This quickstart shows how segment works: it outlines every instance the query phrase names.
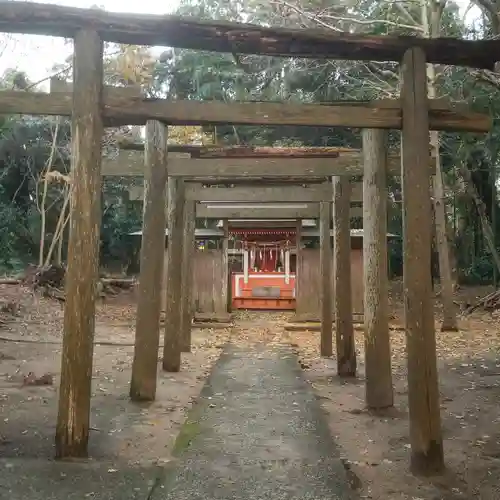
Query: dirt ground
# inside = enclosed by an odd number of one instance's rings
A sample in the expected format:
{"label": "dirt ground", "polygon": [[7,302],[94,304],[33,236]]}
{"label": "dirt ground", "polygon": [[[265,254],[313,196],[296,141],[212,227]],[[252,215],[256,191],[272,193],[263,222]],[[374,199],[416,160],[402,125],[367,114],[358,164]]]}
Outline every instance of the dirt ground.
{"label": "dirt ground", "polygon": [[[128,464],[145,465],[170,461],[173,444],[192,402],[196,399],[213,364],[217,359],[229,334],[228,330],[193,330],[193,353],[183,355],[182,370],[178,373],[159,373],[156,403],[145,405],[130,403],[128,396],[133,350],[135,308],[133,294],[125,292],[98,304],[96,316],[96,345],[94,351],[94,366],[92,395],[90,455],[93,459],[112,463],[118,460]],[[3,284],[0,288],[0,300],[17,304],[3,314],[4,321],[0,323],[0,454],[1,458],[51,459],[54,455],[54,438],[57,412],[63,313],[63,308],[59,302],[36,295],[26,288]],[[48,385],[25,385],[25,378],[31,372],[37,377],[45,376],[53,382]]]}
{"label": "dirt ground", "polygon": [[[283,328],[291,314],[238,313],[238,327],[232,333],[226,330],[194,330],[193,352],[184,356],[182,371],[177,374],[159,374],[158,399],[151,405],[139,405],[128,402],[128,388],[132,358],[135,309],[133,294],[123,293],[99,304],[97,313],[90,453],[95,460],[109,461],[124,460],[131,464],[161,463],[170,461],[173,444],[191,404],[198,395],[205,379],[227,340],[250,345],[256,342],[292,344],[296,349],[306,377],[311,384],[328,416],[331,430],[340,446],[344,465],[349,471],[352,486],[359,498],[379,500],[498,500],[500,496],[500,413],[497,405],[500,398],[499,313],[476,313],[460,320],[461,331],[454,333],[437,333],[438,354],[445,453],[448,470],[444,477],[432,480],[414,478],[408,471],[409,455],[405,345],[404,331],[392,331],[393,371],[396,404],[394,410],[383,415],[369,414],[364,408],[363,331],[357,330],[358,378],[348,381],[337,379],[335,360],[319,358],[319,334],[315,332],[286,332]],[[0,285],[0,298],[18,305],[4,313],[0,328],[0,456],[10,458],[52,458],[55,429],[63,311],[62,306],[56,301],[39,297],[21,286]],[[394,284],[391,295],[392,322],[402,324],[400,284]],[[458,304],[470,303],[490,292],[487,288],[460,290],[457,299]],[[23,385],[23,380],[31,371],[37,376],[53,374],[53,384],[44,386]],[[435,322],[439,326],[439,303]]]}
{"label": "dirt ground", "polygon": [[[417,479],[408,472],[410,449],[408,423],[405,340],[403,331],[393,331],[391,335],[395,409],[382,415],[371,414],[364,409],[364,368],[362,331],[358,330],[356,334],[359,375],[354,381],[340,380],[336,375],[336,361],[331,359],[322,359],[318,356],[319,334],[310,332],[289,332],[289,341],[296,346],[305,373],[328,415],[331,430],[342,450],[344,465],[350,472],[353,487],[363,499],[386,500],[498,500],[500,496],[500,414],[498,403],[500,399],[500,327],[498,314],[480,313],[461,319],[459,333],[439,333],[439,305],[437,305],[436,320],[443,434],[447,471],[444,477],[433,479]],[[458,303],[472,302],[490,292],[485,288],[460,290],[457,299]],[[395,285],[392,296],[393,323],[402,323],[402,311],[399,287]]]}

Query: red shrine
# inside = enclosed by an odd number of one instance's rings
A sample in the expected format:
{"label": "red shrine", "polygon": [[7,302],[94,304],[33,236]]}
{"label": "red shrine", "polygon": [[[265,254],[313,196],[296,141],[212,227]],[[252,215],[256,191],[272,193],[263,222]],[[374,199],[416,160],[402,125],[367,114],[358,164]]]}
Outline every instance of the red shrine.
{"label": "red shrine", "polygon": [[257,227],[266,225],[264,221],[230,221],[229,230],[230,237],[229,248],[231,267],[232,309],[264,309],[291,310],[295,309],[296,246],[297,226],[296,221],[272,221],[272,227]]}

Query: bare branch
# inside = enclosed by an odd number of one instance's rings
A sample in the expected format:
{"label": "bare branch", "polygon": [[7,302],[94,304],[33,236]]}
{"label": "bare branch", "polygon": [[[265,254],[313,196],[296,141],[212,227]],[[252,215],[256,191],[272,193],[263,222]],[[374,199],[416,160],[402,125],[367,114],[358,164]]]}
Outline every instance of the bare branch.
{"label": "bare branch", "polygon": [[[407,18],[411,24],[405,24],[385,19],[363,19],[347,16],[336,15],[327,13],[330,9],[323,9],[315,13],[309,12],[286,0],[271,0],[271,3],[280,6],[285,7],[313,22],[325,28],[336,31],[342,31],[344,30],[333,25],[331,21],[342,23],[348,23],[356,25],[365,26],[382,25],[413,30],[421,32],[422,28],[415,19],[413,19],[401,5],[397,3],[398,7],[402,7],[404,12],[407,14]],[[325,22],[326,19],[330,22]]]}
{"label": "bare branch", "polygon": [[417,24],[408,25],[399,23],[399,22],[381,19],[368,19],[364,20],[353,18],[337,16],[327,15],[323,15],[324,18],[333,20],[341,22],[345,22],[362,25],[374,25],[378,24],[380,25],[391,26],[399,28],[404,28],[422,32],[422,27]]}
{"label": "bare branch", "polygon": [[496,90],[500,89],[500,74],[495,72],[484,70],[479,71],[474,71],[470,74],[475,77],[478,82],[482,82],[494,87]]}
{"label": "bare branch", "polygon": [[342,30],[322,21],[312,14],[306,12],[295,5],[290,3],[285,0],[274,0],[269,3],[285,6],[291,10],[311,21],[327,29],[339,32],[343,31]]}

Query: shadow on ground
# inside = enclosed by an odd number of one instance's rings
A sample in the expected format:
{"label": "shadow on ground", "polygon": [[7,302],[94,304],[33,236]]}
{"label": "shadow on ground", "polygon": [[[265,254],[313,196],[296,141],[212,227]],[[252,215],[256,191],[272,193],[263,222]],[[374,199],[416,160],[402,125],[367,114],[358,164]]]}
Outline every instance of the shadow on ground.
{"label": "shadow on ground", "polygon": [[160,483],[164,473],[164,469],[156,466],[144,467],[130,467],[100,462],[88,462],[74,463],[38,460],[0,459],[1,474],[0,481],[0,500],[82,500],[86,499],[111,500],[143,500],[148,499],[153,489]]}

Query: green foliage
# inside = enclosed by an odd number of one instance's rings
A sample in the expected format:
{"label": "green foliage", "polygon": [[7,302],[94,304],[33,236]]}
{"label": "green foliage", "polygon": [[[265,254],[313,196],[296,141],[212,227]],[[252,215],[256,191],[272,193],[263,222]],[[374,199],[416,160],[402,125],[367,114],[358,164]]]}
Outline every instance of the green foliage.
{"label": "green foliage", "polygon": [[[41,225],[40,207],[43,175],[51,152],[56,119],[43,117],[10,117],[0,116],[0,272],[10,272],[31,263],[38,263]],[[128,188],[129,180],[109,178],[104,181],[102,206],[101,261],[104,265],[116,260],[127,263],[136,252],[139,239],[127,236],[129,232],[140,228],[143,210],[136,203],[128,201]],[[47,189],[45,246],[50,246],[63,203],[61,184],[50,182]],[[58,126],[55,160],[51,170],[69,175],[70,163],[70,120],[61,120]],[[25,75],[13,70],[7,70],[0,80],[0,89],[20,88],[19,81],[27,90],[33,87]],[[69,233],[66,229],[65,241]],[[62,246],[66,249],[66,240]]]}
{"label": "green foliage", "polygon": [[[51,118],[25,118],[21,119],[12,117],[0,122],[0,272],[14,270],[28,263],[38,261],[40,232],[40,214],[37,206],[40,202],[41,176],[50,154],[52,143],[52,135],[55,123]],[[110,178],[104,182],[102,209],[103,213],[101,237],[101,260],[104,265],[115,259],[126,263],[136,251],[137,240],[126,234],[141,227],[142,209],[134,203],[128,201],[128,180]],[[63,203],[60,187],[49,183],[46,219],[46,247],[50,245]],[[59,126],[57,146],[57,160],[52,168],[63,173],[68,173],[70,162],[70,122],[62,122]]]}
{"label": "green foliage", "polygon": [[38,235],[35,231],[33,214],[36,210],[36,200],[37,180],[48,158],[51,141],[51,124],[48,120],[27,118],[15,120],[11,118],[4,121],[0,134],[0,226],[2,257],[4,265],[8,266],[10,261],[27,260],[33,260],[37,258],[38,248]]}
{"label": "green foliage", "polygon": [[493,266],[491,260],[491,255],[484,253],[478,258],[468,267],[461,269],[459,279],[460,283],[466,285],[491,284],[493,281]]}
{"label": "green foliage", "polygon": [[127,192],[128,186],[126,181],[108,179],[104,182],[103,191],[103,215],[101,225],[101,262],[105,265],[116,261],[120,262],[125,266],[130,264],[137,252],[140,239],[128,234],[141,228],[142,214],[142,208],[140,204],[127,201]]}
{"label": "green foliage", "polygon": [[23,215],[18,207],[14,204],[9,202],[5,194],[5,190],[0,185],[0,272],[9,272],[21,268],[29,255],[32,248],[30,235],[25,233],[25,229],[20,223]]}

